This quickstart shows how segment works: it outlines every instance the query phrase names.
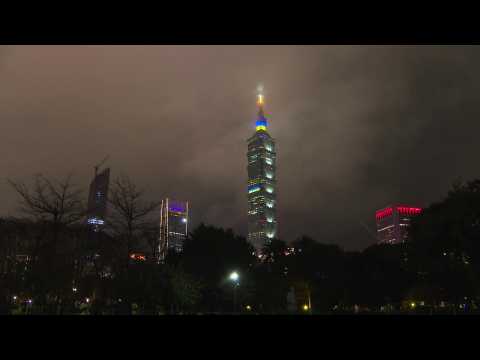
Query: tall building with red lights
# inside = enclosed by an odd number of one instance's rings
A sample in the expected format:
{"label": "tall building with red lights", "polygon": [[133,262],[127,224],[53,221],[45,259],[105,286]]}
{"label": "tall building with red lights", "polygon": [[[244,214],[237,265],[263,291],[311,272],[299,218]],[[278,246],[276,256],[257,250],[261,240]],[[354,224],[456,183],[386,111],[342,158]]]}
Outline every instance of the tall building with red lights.
{"label": "tall building with red lights", "polygon": [[377,238],[379,244],[397,244],[404,243],[408,238],[408,230],[410,226],[411,217],[421,214],[422,208],[403,205],[393,205],[377,211],[376,212]]}

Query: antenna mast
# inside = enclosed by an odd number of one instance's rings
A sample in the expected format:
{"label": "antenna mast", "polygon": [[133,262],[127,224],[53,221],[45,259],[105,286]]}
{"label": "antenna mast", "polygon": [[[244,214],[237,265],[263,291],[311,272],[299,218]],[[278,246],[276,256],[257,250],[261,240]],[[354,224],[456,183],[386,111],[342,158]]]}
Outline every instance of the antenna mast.
{"label": "antenna mast", "polygon": [[109,157],[109,155],[107,155],[101,162],[94,166],[95,174],[95,178],[97,175],[99,167],[103,165],[107,160]]}

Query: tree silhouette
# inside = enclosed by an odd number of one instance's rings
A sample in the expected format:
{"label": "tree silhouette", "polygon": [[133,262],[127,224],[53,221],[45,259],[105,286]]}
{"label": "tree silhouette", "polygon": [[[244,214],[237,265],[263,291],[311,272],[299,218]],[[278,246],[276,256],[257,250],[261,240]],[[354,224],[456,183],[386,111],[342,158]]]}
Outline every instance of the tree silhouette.
{"label": "tree silhouette", "polygon": [[423,281],[436,286],[437,301],[447,301],[457,305],[475,297],[479,294],[478,281],[480,274],[480,244],[478,240],[480,236],[480,180],[474,180],[466,183],[456,182],[444,200],[433,204],[424,210],[420,216],[413,220],[412,225],[409,258],[416,272],[423,275]]}
{"label": "tree silhouette", "polygon": [[248,286],[244,286],[249,271],[252,267],[256,260],[253,247],[243,238],[235,235],[233,231],[200,224],[185,241],[183,253],[180,262],[184,270],[203,285],[199,305],[200,311],[213,312],[231,309],[232,295],[232,285],[227,276],[233,271],[239,272],[241,277],[238,292],[239,298],[246,296],[245,292],[248,290]]}
{"label": "tree silhouette", "polygon": [[[51,298],[56,303],[57,307],[61,304],[63,295],[71,288],[72,266],[73,258],[72,253],[74,245],[70,236],[70,227],[81,220],[86,212],[81,197],[82,191],[72,183],[72,176],[70,175],[59,181],[50,179],[42,175],[35,175],[31,187],[22,182],[8,179],[9,183],[19,196],[20,200],[20,211],[35,223],[30,226],[36,229],[34,237],[35,243],[29,257],[28,271],[24,279],[31,284],[30,295],[38,295],[36,302],[44,306]],[[51,274],[57,274],[53,278]]]}
{"label": "tree silhouette", "polygon": [[148,202],[143,199],[144,195],[144,190],[137,187],[129,177],[125,176],[121,176],[114,180],[108,197],[108,201],[111,206],[112,213],[108,223],[109,228],[121,242],[124,249],[123,255],[127,266],[129,262],[129,257],[138,241],[142,233],[153,227],[151,215],[159,207],[159,202]]}

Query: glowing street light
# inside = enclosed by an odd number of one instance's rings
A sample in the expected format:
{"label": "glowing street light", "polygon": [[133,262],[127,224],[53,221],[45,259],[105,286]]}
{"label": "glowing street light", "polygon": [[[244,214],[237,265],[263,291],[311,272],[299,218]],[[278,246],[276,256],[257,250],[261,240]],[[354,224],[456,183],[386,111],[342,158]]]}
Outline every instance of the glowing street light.
{"label": "glowing street light", "polygon": [[309,309],[309,307],[306,303],[304,306],[303,304],[303,309],[304,311],[308,311]]}
{"label": "glowing street light", "polygon": [[75,287],[73,287],[72,290],[73,292],[77,292],[77,288]]}
{"label": "glowing street light", "polygon": [[236,290],[238,285],[239,275],[236,271],[234,271],[229,275],[229,279],[233,282],[233,310],[235,313],[236,309]]}
{"label": "glowing street light", "polygon": [[231,280],[235,282],[237,282],[239,278],[239,274],[236,272],[232,272],[229,277],[230,279]]}

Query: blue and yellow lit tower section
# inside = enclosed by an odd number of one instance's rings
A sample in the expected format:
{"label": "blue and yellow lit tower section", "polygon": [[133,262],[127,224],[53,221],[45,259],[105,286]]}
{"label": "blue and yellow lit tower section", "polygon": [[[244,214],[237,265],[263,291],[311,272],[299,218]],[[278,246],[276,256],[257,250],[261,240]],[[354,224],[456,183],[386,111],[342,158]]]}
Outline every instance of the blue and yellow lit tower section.
{"label": "blue and yellow lit tower section", "polygon": [[263,92],[260,88],[257,97],[257,101],[258,113],[255,125],[255,134],[247,140],[248,146],[247,158],[248,164],[248,183],[247,187],[248,205],[248,241],[253,244],[258,253],[259,251],[274,238],[277,237],[277,223],[276,210],[277,206],[276,197],[276,157],[275,140],[269,135],[267,119],[264,113],[264,96]]}

